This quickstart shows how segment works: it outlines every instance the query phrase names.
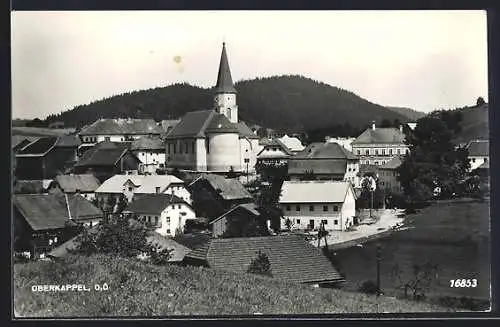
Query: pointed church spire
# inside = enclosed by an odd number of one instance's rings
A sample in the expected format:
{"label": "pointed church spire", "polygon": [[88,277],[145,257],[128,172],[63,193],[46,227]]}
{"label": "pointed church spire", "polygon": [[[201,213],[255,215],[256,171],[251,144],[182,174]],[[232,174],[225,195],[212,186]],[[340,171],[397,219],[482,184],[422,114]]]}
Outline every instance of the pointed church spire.
{"label": "pointed church spire", "polygon": [[223,46],[221,56],[218,74],[217,83],[215,87],[215,92],[218,93],[237,93],[237,92],[233,84],[227,57],[225,45],[225,42],[223,42]]}

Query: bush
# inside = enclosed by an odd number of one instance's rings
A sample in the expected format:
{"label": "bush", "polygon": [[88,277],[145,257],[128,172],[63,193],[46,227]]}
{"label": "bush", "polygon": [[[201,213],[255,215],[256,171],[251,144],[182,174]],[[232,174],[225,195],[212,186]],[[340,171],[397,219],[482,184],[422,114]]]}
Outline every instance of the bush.
{"label": "bush", "polygon": [[272,272],[270,263],[267,255],[259,250],[257,254],[257,258],[256,258],[251,262],[247,272],[251,273],[256,274],[272,277]]}
{"label": "bush", "polygon": [[377,284],[372,280],[365,280],[361,285],[358,290],[363,293],[368,294],[377,294],[378,290]]}
{"label": "bush", "polygon": [[157,265],[163,265],[168,264],[168,262],[171,257],[172,250],[165,248],[166,249],[161,249],[158,247],[151,247],[151,248],[148,254],[149,254],[149,260],[152,264]]}

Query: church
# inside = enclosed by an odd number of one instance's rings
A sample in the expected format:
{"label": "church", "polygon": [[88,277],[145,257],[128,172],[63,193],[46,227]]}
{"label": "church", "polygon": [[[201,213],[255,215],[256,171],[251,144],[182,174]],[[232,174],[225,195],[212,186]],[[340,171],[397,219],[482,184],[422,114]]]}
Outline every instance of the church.
{"label": "church", "polygon": [[238,119],[238,108],[236,99],[237,91],[234,86],[232,79],[227,56],[225,42],[223,44],[216,85],[214,89],[214,105],[213,109],[188,112],[166,136],[166,168],[176,168],[180,170],[200,172],[226,173],[230,171],[245,173],[253,173],[255,169],[256,158],[259,150],[258,137],[246,124]]}

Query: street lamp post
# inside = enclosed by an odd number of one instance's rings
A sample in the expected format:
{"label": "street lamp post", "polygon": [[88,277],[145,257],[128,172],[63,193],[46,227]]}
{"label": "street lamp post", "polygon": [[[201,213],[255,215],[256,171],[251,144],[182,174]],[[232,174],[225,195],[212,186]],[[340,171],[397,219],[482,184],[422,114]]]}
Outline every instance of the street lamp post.
{"label": "street lamp post", "polygon": [[377,283],[377,296],[379,296],[381,295],[380,278],[380,272],[381,254],[381,247],[379,243],[377,246],[376,254],[377,252]]}
{"label": "street lamp post", "polygon": [[249,158],[245,158],[244,161],[246,164],[246,173],[247,185],[249,181],[248,166],[249,162]]}

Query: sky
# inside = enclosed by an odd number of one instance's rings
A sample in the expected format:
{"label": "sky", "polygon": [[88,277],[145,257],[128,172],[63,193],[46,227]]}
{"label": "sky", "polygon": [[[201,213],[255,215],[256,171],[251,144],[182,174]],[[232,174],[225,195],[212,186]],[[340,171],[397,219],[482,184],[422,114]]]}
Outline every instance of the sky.
{"label": "sky", "polygon": [[301,75],[348,90],[370,101],[381,105],[406,107],[425,112],[444,108],[449,109],[474,104],[479,95],[488,100],[487,28],[485,11],[77,11],[24,11],[11,13],[12,118],[41,118],[122,93],[185,82],[202,87],[211,87],[215,85],[222,44],[225,40],[233,81],[286,74]]}

